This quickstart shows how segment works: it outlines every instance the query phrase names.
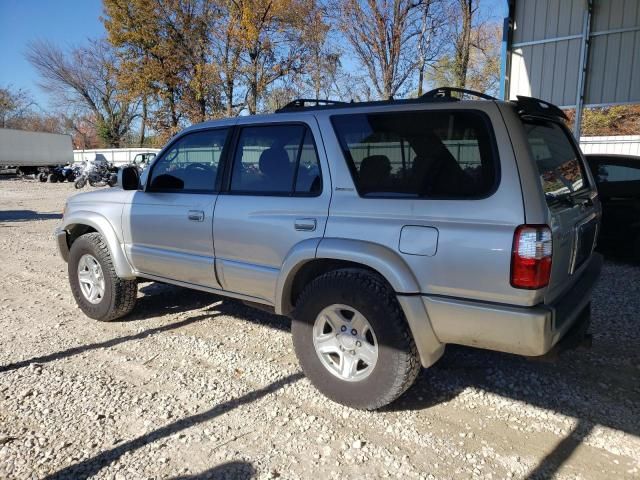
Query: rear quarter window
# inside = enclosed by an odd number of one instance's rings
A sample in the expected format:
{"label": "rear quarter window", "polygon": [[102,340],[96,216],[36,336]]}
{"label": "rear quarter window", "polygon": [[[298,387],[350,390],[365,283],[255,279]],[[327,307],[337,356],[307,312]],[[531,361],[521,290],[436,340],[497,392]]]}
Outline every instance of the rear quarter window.
{"label": "rear quarter window", "polygon": [[476,198],[486,196],[496,188],[498,161],[495,152],[495,145],[488,121],[482,113],[469,111],[432,111],[415,111],[334,115],[332,122],[359,194],[364,197],[391,198]]}

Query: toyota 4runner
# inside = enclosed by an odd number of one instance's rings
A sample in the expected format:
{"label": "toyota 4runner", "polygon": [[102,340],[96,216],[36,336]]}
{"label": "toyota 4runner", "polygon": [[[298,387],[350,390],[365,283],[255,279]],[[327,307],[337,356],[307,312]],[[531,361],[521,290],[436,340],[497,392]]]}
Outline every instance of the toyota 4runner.
{"label": "toyota 4runner", "polygon": [[119,188],[83,193],[70,198],[56,236],[61,256],[67,261],[71,290],[80,308],[89,317],[103,321],[121,318],[134,308],[139,278],[192,288],[263,305],[292,318],[293,344],[304,373],[320,391],[337,402],[357,408],[376,409],[398,398],[414,381],[420,368],[432,366],[442,355],[446,344],[459,344],[528,356],[542,356],[588,326],[591,293],[603,261],[593,250],[600,219],[600,206],[593,179],[558,107],[526,96],[508,103],[475,92],[443,87],[417,99],[358,103],[297,100],[271,115],[239,117],[193,125],[174,137],[140,176],[133,166],[119,171]]}

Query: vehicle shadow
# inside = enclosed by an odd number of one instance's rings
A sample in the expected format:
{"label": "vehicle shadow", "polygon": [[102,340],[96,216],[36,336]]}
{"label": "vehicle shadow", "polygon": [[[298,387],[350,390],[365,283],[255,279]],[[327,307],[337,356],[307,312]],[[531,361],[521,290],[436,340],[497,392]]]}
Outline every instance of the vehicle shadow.
{"label": "vehicle shadow", "polygon": [[241,480],[248,480],[254,478],[257,473],[254,467],[251,463],[243,461],[230,461],[222,464],[197,474],[173,477],[169,480],[224,480],[228,479]]}
{"label": "vehicle shadow", "polygon": [[235,316],[249,322],[286,332],[290,331],[291,323],[289,318],[271,313],[245,304],[241,301],[214,294],[157,282],[150,282],[139,288],[140,294],[135,307],[131,314],[120,320],[124,322],[140,320],[166,314],[207,307],[214,308],[221,315]]}
{"label": "vehicle shadow", "polygon": [[[95,475],[104,467],[118,460],[126,453],[135,451],[149,444],[167,437],[198,424],[212,420],[233,410],[256,401],[276,391],[285,386],[296,382],[302,378],[302,373],[294,373],[274,382],[262,388],[251,391],[239,397],[223,402],[208,410],[181,419],[143,435],[122,443],[97,455],[62,469],[46,477],[46,480],[53,480],[72,479],[76,480],[86,479]],[[209,476],[177,477],[182,479],[197,478],[213,478],[214,468],[213,473],[209,471],[199,475],[209,474]],[[217,474],[221,476],[223,470],[218,470]],[[251,478],[241,476],[232,478]]]}
{"label": "vehicle shadow", "polygon": [[195,315],[180,321],[144,330],[138,333],[114,338],[100,342],[82,345],[53,353],[31,358],[24,360],[4,365],[0,365],[0,373],[6,372],[29,366],[31,364],[36,364],[41,365],[58,360],[75,356],[90,351],[108,348],[135,340],[143,339],[164,332],[179,329],[203,320],[209,320],[217,316],[218,312],[211,312],[198,315]]}
{"label": "vehicle shadow", "polygon": [[23,222],[28,221],[37,220],[62,219],[62,213],[43,213],[30,210],[0,210],[0,222]]}

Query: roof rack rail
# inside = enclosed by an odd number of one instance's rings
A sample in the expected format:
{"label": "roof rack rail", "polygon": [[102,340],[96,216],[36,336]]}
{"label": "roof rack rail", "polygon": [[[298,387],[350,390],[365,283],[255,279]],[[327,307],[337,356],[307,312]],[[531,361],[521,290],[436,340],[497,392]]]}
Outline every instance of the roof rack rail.
{"label": "roof rack rail", "polygon": [[288,103],[284,106],[274,111],[278,113],[284,112],[293,111],[306,108],[308,106],[314,107],[327,106],[348,105],[348,102],[325,99],[317,99],[299,98],[301,99],[296,99]]}
{"label": "roof rack rail", "polygon": [[555,105],[540,99],[532,97],[521,96],[517,96],[517,100],[511,102],[517,106],[519,114],[539,116],[556,119],[569,120],[565,112]]}
{"label": "roof rack rail", "polygon": [[348,102],[324,99],[314,99],[302,98],[293,100],[275,111],[275,113],[293,112],[303,110],[312,110],[351,107],[359,107],[404,104],[415,104],[427,102],[444,102],[459,101],[460,98],[453,96],[452,93],[459,93],[484,99],[494,101],[499,100],[494,97],[480,92],[454,87],[442,87],[430,91],[417,98],[379,100],[359,102]]}
{"label": "roof rack rail", "polygon": [[456,99],[456,97],[452,96],[452,93],[460,93],[466,95],[468,95],[487,100],[496,101],[498,99],[490,95],[481,92],[455,87],[441,87],[428,91],[419,98],[425,99],[432,98],[443,98]]}

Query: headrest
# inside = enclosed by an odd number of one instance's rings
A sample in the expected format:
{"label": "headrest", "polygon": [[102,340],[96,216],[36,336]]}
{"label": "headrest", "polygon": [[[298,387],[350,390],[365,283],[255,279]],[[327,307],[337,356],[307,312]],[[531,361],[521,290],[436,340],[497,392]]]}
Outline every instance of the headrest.
{"label": "headrest", "polygon": [[380,176],[384,177],[388,176],[391,170],[390,162],[387,156],[383,155],[373,155],[363,159],[360,166],[360,177],[365,176],[374,178]]}
{"label": "headrest", "polygon": [[289,158],[287,152],[281,147],[273,147],[262,152],[259,159],[259,168],[262,173],[267,176],[277,176],[288,173],[290,166]]}

